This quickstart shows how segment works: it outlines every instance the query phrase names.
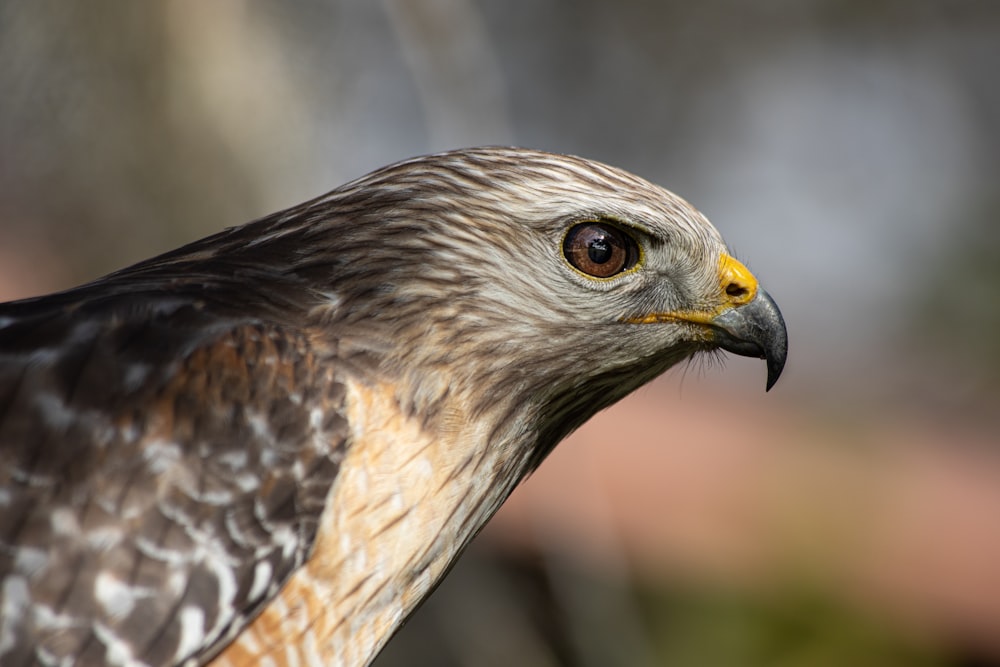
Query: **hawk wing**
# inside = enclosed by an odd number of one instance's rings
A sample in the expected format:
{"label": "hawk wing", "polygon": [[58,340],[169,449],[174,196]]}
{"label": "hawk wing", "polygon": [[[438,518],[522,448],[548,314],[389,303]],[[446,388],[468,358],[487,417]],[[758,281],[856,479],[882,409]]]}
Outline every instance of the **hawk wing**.
{"label": "hawk wing", "polygon": [[333,353],[318,349],[307,332],[288,325],[205,308],[195,299],[160,289],[113,295],[99,283],[73,292],[0,306],[0,663],[7,665],[48,664],[196,665],[208,660],[245,626],[308,555],[327,496],[347,444],[348,428],[342,413],[344,394]]}

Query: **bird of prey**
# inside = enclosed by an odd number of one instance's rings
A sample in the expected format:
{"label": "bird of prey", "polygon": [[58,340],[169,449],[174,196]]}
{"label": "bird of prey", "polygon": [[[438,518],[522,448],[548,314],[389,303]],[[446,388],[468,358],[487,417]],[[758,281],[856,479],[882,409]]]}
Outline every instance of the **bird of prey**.
{"label": "bird of prey", "polygon": [[526,474],[588,417],[695,353],[720,349],[766,359],[769,389],[784,368],[787,334],[778,308],[704,217],[675,195],[616,168],[574,157],[514,148],[479,148],[415,158],[376,171],[314,200],[201,240],[66,292],[0,305],[0,665],[15,666],[361,665],[369,663]]}

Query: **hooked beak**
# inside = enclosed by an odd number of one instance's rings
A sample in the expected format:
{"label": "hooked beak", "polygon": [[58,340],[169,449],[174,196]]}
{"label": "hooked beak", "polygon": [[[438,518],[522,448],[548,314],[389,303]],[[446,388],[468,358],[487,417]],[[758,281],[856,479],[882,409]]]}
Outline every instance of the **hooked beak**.
{"label": "hooked beak", "polygon": [[683,322],[697,326],[701,330],[700,338],[721,349],[739,355],[765,359],[767,368],[766,390],[770,390],[781,374],[787,357],[787,332],[781,312],[769,294],[761,288],[752,273],[739,261],[727,254],[723,254],[720,259],[719,271],[721,304],[708,310],[683,310],[668,312],[656,312],[624,320],[631,323]]}
{"label": "hooked beak", "polygon": [[758,288],[753,299],[747,303],[727,309],[707,322],[712,329],[714,341],[721,349],[739,355],[766,359],[767,375],[766,390],[770,390],[781,374],[787,357],[787,333],[784,321],[780,311],[770,295],[762,288]]}

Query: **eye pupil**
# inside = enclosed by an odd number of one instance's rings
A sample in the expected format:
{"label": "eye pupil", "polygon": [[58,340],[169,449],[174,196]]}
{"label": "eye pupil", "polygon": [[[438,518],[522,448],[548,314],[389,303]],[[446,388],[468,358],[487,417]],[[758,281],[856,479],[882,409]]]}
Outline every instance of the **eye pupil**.
{"label": "eye pupil", "polygon": [[590,276],[598,278],[610,278],[634,266],[639,260],[639,250],[635,239],[627,232],[616,225],[595,221],[586,221],[573,226],[566,235],[563,248],[565,257],[574,268]]}
{"label": "eye pupil", "polygon": [[609,261],[612,256],[612,249],[606,238],[596,238],[590,242],[588,249],[588,255],[591,261],[597,264],[603,264]]}

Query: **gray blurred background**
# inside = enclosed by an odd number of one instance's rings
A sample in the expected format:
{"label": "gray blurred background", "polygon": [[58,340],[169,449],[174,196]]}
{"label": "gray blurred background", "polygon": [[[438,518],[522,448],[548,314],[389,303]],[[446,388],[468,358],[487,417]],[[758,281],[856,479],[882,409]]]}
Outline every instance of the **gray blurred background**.
{"label": "gray blurred background", "polygon": [[180,0],[157,3],[1,1],[0,15],[0,297],[13,298],[64,288],[204,235],[303,201],[378,166],[417,154],[468,145],[514,144],[582,155],[628,169],[676,192],[705,212],[784,309],[792,344],[786,374],[766,397],[763,365],[741,358],[674,371],[584,427],[512,499],[448,580],[380,658],[378,665],[1000,665],[1000,290],[1000,45],[1000,3],[969,0],[576,1],[562,0],[317,0],[288,3]]}

